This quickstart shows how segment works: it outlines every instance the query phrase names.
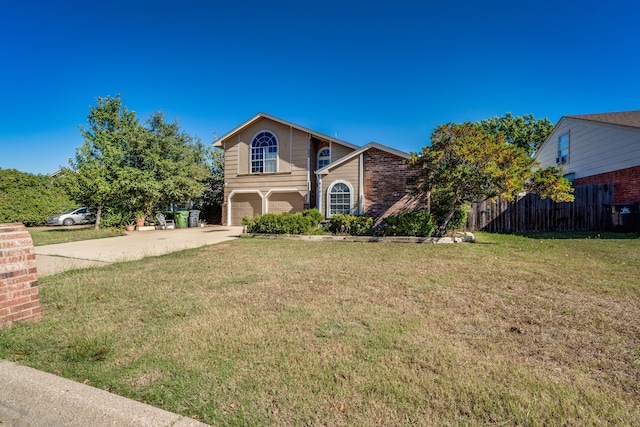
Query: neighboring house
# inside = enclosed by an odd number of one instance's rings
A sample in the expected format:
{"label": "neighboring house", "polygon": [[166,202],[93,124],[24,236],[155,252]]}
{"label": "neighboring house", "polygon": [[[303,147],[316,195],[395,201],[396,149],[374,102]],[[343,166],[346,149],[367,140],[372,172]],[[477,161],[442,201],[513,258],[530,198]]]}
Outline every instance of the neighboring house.
{"label": "neighboring house", "polygon": [[222,223],[226,225],[240,225],[243,217],[268,213],[297,212],[310,208],[317,208],[327,219],[336,213],[366,214],[375,217],[380,215],[406,194],[407,159],[409,154],[374,142],[360,147],[260,112],[255,116],[215,141],[213,145],[224,150],[225,163],[224,200],[222,216]]}
{"label": "neighboring house", "polygon": [[535,155],[540,167],[555,166],[562,167],[567,178],[572,181],[574,186],[610,183],[614,183],[614,203],[633,203],[640,202],[640,111],[563,116]]}

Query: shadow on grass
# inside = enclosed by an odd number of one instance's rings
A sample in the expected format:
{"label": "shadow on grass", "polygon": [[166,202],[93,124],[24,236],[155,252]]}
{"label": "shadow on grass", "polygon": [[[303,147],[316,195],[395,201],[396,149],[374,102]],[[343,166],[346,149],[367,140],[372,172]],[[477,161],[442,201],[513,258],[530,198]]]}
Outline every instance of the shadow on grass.
{"label": "shadow on grass", "polygon": [[640,233],[626,233],[604,232],[540,232],[536,233],[532,232],[526,233],[517,233],[514,235],[536,239],[608,239],[606,240],[615,239],[636,239],[640,238]]}
{"label": "shadow on grass", "polygon": [[93,229],[93,226],[74,226],[74,228],[58,228],[44,229],[38,230],[39,232],[46,233],[56,234],[60,233],[61,234],[77,232],[81,230],[92,229]]}

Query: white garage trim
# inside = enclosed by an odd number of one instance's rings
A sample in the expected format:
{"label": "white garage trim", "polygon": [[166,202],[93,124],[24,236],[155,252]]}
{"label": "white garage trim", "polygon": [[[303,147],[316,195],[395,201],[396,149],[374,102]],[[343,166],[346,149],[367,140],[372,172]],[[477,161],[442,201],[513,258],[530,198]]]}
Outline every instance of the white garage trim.
{"label": "white garage trim", "polygon": [[296,188],[274,188],[269,190],[263,199],[263,211],[264,213],[268,213],[268,204],[267,202],[269,197],[274,193],[296,193],[300,194],[300,196],[304,198],[304,193],[299,190]]}
{"label": "white garage trim", "polygon": [[256,194],[260,195],[262,207],[262,211],[265,212],[266,204],[266,199],[262,192],[258,190],[247,190],[241,189],[243,190],[233,190],[229,195],[227,201],[227,224],[231,224],[231,219],[232,205],[231,198],[236,194]]}

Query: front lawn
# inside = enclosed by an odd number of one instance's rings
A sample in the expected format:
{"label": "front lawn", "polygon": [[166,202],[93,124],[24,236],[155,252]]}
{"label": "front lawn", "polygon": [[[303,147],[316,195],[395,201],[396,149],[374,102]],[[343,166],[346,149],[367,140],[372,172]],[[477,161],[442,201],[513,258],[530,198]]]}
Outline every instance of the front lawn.
{"label": "front lawn", "polygon": [[88,240],[111,237],[121,236],[125,234],[124,230],[111,228],[105,228],[97,230],[92,227],[81,227],[75,226],[71,228],[49,227],[27,228],[30,234],[35,246],[39,246],[53,244],[64,243],[76,241]]}
{"label": "front lawn", "polygon": [[0,332],[0,357],[51,372],[216,425],[261,426],[333,425],[381,426],[394,425],[640,425],[640,239],[542,239],[479,233],[476,244],[436,245],[290,241],[245,239],[138,261],[40,278],[43,320],[15,325]]}

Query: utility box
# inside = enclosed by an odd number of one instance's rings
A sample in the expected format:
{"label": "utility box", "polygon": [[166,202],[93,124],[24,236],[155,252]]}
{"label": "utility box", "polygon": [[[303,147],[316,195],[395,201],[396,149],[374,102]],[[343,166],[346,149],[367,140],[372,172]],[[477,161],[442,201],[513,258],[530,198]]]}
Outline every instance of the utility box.
{"label": "utility box", "polygon": [[640,232],[640,204],[634,203],[627,203],[625,204],[619,204],[605,205],[605,207],[610,214],[610,225],[612,230],[625,233]]}

